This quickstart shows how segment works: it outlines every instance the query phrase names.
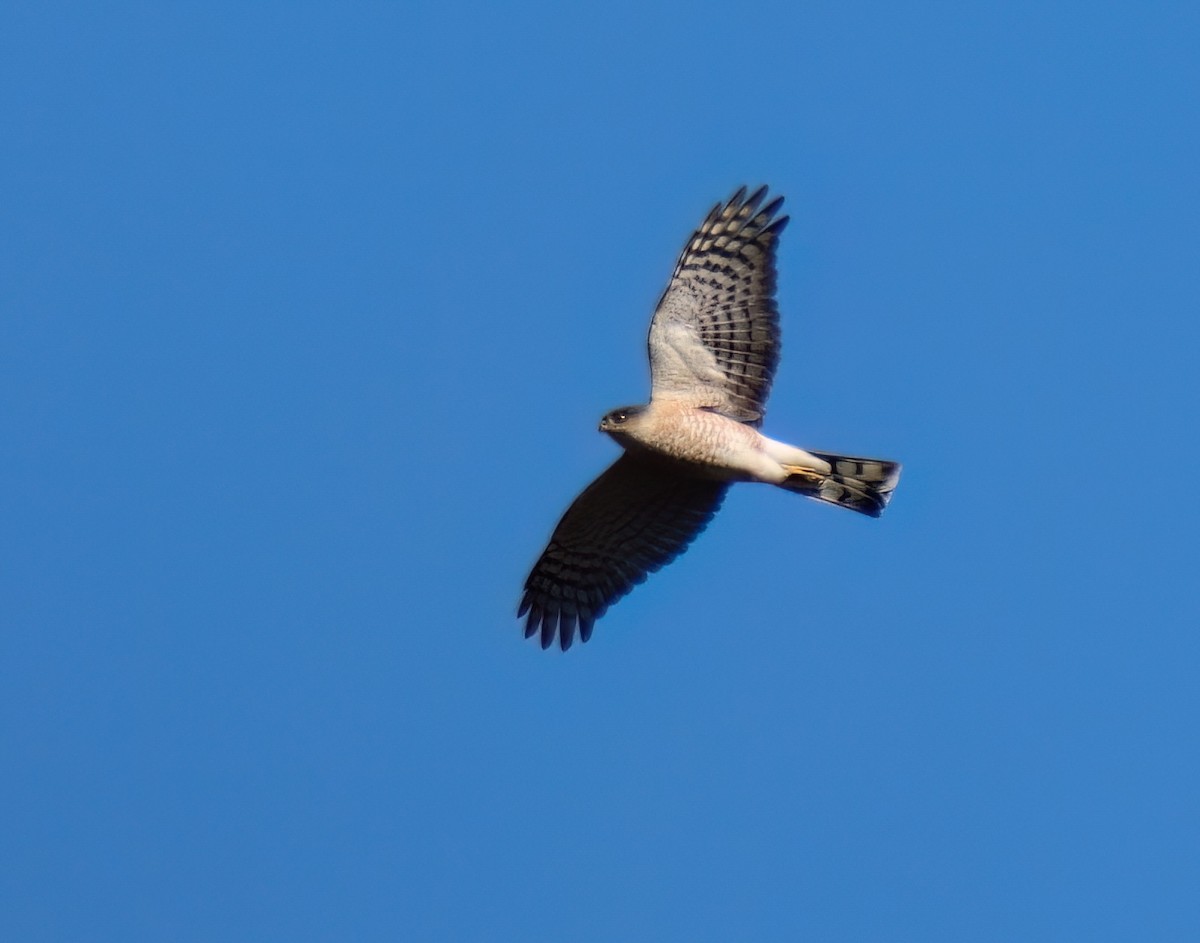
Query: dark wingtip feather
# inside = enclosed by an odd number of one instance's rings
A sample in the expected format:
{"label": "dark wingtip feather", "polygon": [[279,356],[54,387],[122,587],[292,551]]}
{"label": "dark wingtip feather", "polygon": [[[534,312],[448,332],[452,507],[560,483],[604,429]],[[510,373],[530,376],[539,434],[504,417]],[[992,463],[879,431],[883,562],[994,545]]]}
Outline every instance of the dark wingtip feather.
{"label": "dark wingtip feather", "polygon": [[[744,205],[752,209],[756,207],[762,200],[768,192],[768,186],[762,185],[753,191],[744,201]],[[741,190],[746,191],[745,186]]]}
{"label": "dark wingtip feather", "polygon": [[741,214],[747,217],[753,216],[759,204],[767,193],[767,186],[761,186],[747,197],[742,205]]}
{"label": "dark wingtip feather", "polygon": [[572,612],[564,612],[560,614],[559,629],[559,638],[561,649],[564,651],[568,650],[573,642],[576,624],[576,614]]}
{"label": "dark wingtip feather", "polygon": [[777,219],[772,222],[761,231],[764,233],[770,233],[777,236],[785,229],[790,221],[790,217],[785,215]]}
{"label": "dark wingtip feather", "polygon": [[543,649],[548,649],[554,640],[556,633],[558,618],[558,613],[556,609],[551,611],[542,613],[541,621],[540,644]]}
{"label": "dark wingtip feather", "polygon": [[754,221],[762,233],[777,235],[786,225],[789,219],[786,215],[776,219],[772,219],[782,206],[784,201],[784,197],[778,197],[760,210]]}

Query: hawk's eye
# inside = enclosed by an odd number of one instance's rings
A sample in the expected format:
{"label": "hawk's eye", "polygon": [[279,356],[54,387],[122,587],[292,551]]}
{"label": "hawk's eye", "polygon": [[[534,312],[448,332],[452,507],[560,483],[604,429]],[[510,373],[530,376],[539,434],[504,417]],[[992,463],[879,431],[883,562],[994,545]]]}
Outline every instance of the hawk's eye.
{"label": "hawk's eye", "polygon": [[611,418],[614,423],[619,424],[624,423],[627,419],[627,414],[623,411],[617,411],[611,414]]}

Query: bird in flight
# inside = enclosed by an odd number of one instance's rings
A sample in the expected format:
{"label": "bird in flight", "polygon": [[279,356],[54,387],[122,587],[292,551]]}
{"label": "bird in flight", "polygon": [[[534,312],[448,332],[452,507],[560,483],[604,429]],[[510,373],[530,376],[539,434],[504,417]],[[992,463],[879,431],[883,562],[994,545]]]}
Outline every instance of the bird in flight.
{"label": "bird in flight", "polygon": [[625,449],[622,455],[578,496],[563,516],[526,581],[517,617],[525,617],[524,633],[548,648],[557,637],[563,651],[570,647],[577,631],[583,643],[590,639],[595,621],[637,584],[681,554],[714,516],[732,482],[761,482],[877,518],[886,506],[901,474],[899,463],[801,449],[766,437],[759,430],[779,358],[779,318],[775,298],[775,251],[788,216],[776,216],[784,200],[780,196],[765,204],[766,186],[748,195],[743,186],[726,203],[716,205],[688,241],[652,317],[648,340],[651,381],[650,404],[624,407],[605,414],[598,427]]}

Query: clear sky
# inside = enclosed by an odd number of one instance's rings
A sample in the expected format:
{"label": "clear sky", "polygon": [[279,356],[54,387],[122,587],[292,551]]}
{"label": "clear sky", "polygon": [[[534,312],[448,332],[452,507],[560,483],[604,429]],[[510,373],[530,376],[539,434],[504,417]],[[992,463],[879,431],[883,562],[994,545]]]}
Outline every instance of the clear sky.
{"label": "clear sky", "polygon": [[[1200,939],[1200,624],[1196,493],[1200,264],[1200,8],[1187,3],[618,3],[107,4],[6,3],[0,29],[0,939],[16,941],[506,940],[1191,941]],[[595,428],[604,411],[646,397],[645,327],[680,247],[710,206],[742,184],[769,183],[792,217],[778,256],[784,351],[765,431],[800,445],[901,459],[906,473],[885,517],[873,521],[767,488],[739,486],[694,548],[611,610],[589,643],[564,655],[524,641],[514,613],[523,579],[562,510],[617,451]]]}

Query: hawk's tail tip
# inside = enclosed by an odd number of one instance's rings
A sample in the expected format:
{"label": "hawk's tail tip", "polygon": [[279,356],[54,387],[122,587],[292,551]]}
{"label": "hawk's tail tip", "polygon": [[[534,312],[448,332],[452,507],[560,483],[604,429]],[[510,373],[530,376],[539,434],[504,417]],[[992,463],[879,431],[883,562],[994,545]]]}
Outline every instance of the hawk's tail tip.
{"label": "hawk's tail tip", "polygon": [[887,506],[900,477],[901,464],[887,460],[853,457],[810,451],[812,455],[828,463],[833,471],[827,474],[799,466],[785,466],[792,474],[780,485],[787,490],[874,517],[879,517]]}

